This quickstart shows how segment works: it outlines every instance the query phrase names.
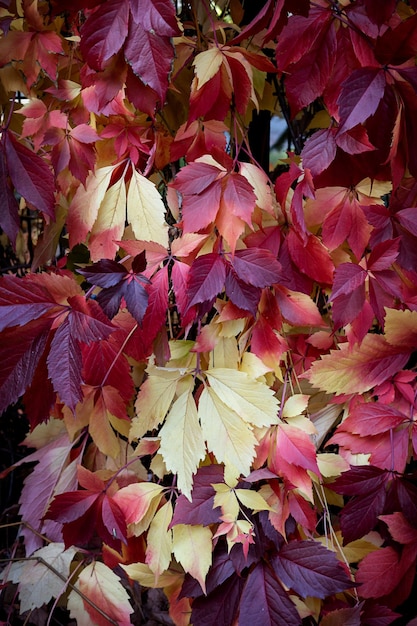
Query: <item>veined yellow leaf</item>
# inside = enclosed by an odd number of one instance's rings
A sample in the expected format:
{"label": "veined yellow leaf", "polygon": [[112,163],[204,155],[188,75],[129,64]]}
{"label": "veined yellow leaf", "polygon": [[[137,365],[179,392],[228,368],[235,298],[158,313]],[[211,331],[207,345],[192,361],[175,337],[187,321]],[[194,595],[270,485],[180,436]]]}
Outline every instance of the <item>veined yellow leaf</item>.
{"label": "veined yellow leaf", "polygon": [[264,384],[253,379],[245,372],[227,368],[214,368],[207,371],[206,374],[211,387],[216,393],[220,400],[238,414],[242,419],[260,427],[278,423],[278,401],[274,396],[274,392]]}
{"label": "veined yellow leaf", "polygon": [[321,474],[325,477],[334,477],[339,476],[342,472],[346,471],[350,468],[349,463],[338,454],[330,453],[321,453],[317,455],[317,463]]}
{"label": "veined yellow leaf", "polygon": [[149,377],[142,385],[135,404],[137,416],[133,418],[129,437],[131,441],[142,436],[147,432],[156,428],[164,419],[170,407],[176,391],[178,382],[183,376],[182,370],[151,367],[148,370]]}
{"label": "veined yellow leaf", "polygon": [[198,411],[203,431],[203,435],[209,448],[215,455],[218,461],[223,463],[227,466],[231,465],[233,471],[246,475],[250,472],[250,468],[255,452],[256,438],[249,424],[240,417],[234,410],[224,403],[212,388],[205,388],[200,396]]}
{"label": "veined yellow leaf", "polygon": [[87,178],[85,186],[81,185],[79,186],[69,207],[68,218],[67,224],[70,235],[70,245],[71,247],[86,240],[88,232],[92,229],[97,218],[98,212],[110,182],[111,176],[116,166],[107,166],[90,173]]}
{"label": "veined yellow leaf", "polygon": [[178,479],[177,483],[183,494],[190,500],[193,481],[193,475],[196,471],[200,461],[204,459],[206,454],[205,445],[199,421],[194,398],[192,394],[192,389],[188,389],[179,396],[170,409],[165,422],[159,434],[161,439],[160,452],[164,459],[166,467],[171,471],[177,474]]}
{"label": "veined yellow leaf", "polygon": [[119,247],[114,241],[121,239],[125,228],[126,212],[126,188],[124,179],[122,178],[107,189],[99,208],[97,218],[92,229],[89,241],[89,248],[92,261],[97,261],[103,258],[113,258]]}
{"label": "veined yellow leaf", "polygon": [[169,500],[159,509],[152,521],[148,533],[148,540],[146,554],[146,562],[155,575],[156,582],[158,582],[158,576],[167,570],[171,560],[172,546],[172,532],[169,528],[173,514],[173,507]]}
{"label": "veined yellow leaf", "polygon": [[406,347],[413,346],[417,340],[417,311],[405,310],[398,310],[386,308],[385,331],[385,337],[388,342],[395,346],[404,346]]}
{"label": "veined yellow leaf", "polygon": [[213,77],[218,71],[223,61],[223,56],[218,47],[213,47],[196,55],[193,64],[195,68],[195,72],[197,79],[197,89],[199,89]]}
{"label": "veined yellow leaf", "polygon": [[158,580],[156,580],[155,575],[147,564],[138,562],[133,564],[127,565],[120,564],[121,566],[132,580],[138,581],[143,586],[149,588],[160,588],[172,585],[182,578],[183,574],[181,572],[177,572],[173,570],[168,570],[159,576]]}
{"label": "veined yellow leaf", "polygon": [[239,503],[236,496],[234,489],[228,485],[221,483],[212,485],[216,492],[214,499],[214,507],[221,507],[223,516],[227,515],[231,519],[236,520],[239,514]]}
{"label": "veined yellow leaf", "polygon": [[154,183],[135,170],[134,169],[129,185],[127,196],[127,218],[132,228],[134,234],[138,239],[155,242],[167,247],[168,243],[168,227],[164,219],[165,211],[165,207],[161,197]]}
{"label": "veined yellow leaf", "polygon": [[185,571],[193,576],[200,584],[202,589],[206,594],[205,579],[212,562],[212,534],[209,528],[198,525],[178,524],[173,527],[173,552],[177,560],[183,567]]}
{"label": "veined yellow leaf", "polygon": [[284,418],[293,417],[299,415],[308,408],[307,407],[309,399],[309,396],[305,394],[294,394],[288,398],[285,402],[282,412],[282,417]]}
{"label": "veined yellow leaf", "polygon": [[260,493],[252,490],[246,489],[234,489],[235,493],[239,501],[246,507],[256,512],[264,510],[273,511],[273,509],[271,508],[260,494]]}

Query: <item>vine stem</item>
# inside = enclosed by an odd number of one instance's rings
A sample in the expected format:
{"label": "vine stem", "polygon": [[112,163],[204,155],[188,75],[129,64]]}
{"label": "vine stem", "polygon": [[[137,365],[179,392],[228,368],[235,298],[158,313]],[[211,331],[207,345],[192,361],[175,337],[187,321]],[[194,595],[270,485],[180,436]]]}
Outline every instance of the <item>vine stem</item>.
{"label": "vine stem", "polygon": [[136,323],[129,333],[119,349],[104,377],[100,386],[100,388],[104,386],[107,380],[109,375],[123,351],[129,341],[134,333],[137,329],[139,325]]}

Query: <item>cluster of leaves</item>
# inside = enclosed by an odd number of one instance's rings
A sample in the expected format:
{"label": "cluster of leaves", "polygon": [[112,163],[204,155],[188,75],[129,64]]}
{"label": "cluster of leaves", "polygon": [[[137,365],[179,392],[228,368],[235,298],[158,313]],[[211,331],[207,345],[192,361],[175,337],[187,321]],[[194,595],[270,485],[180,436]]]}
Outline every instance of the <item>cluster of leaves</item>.
{"label": "cluster of leaves", "polygon": [[[13,244],[17,240],[19,206],[38,212],[44,223],[29,275],[0,278],[0,411],[22,398],[31,428],[24,444],[36,450],[20,463],[35,463],[21,491],[20,511],[26,558],[9,564],[2,581],[18,584],[22,613],[56,602],[63,593],[71,616],[81,625],[131,624],[133,582],[165,591],[175,626],[389,625],[406,612],[417,563],[417,386],[415,366],[417,343],[417,66],[417,1],[265,0],[251,17],[247,2],[192,0],[176,8],[170,0],[0,0],[1,183],[3,192],[0,226]],[[251,128],[260,111],[286,119],[290,148],[275,171],[264,171],[258,163]],[[58,261],[56,249],[64,234],[68,246]],[[16,93],[25,95],[25,104],[16,104]]]}

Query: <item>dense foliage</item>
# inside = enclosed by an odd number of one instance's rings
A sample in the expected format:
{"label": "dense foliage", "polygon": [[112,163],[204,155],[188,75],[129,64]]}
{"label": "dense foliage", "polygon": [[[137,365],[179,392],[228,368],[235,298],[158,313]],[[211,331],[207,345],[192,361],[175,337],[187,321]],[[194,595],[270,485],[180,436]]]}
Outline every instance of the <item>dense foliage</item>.
{"label": "dense foliage", "polygon": [[[2,581],[18,585],[21,613],[63,604],[79,625],[138,624],[138,589],[163,588],[175,626],[386,625],[409,620],[417,557],[417,444],[415,351],[417,347],[417,0],[265,0],[195,0],[174,4],[169,0],[0,0],[1,205],[0,227],[13,246],[21,241],[20,216],[30,214],[42,227],[24,277],[7,270],[0,279],[0,411],[21,400],[31,428],[24,443],[35,450],[19,464],[32,463],[20,495],[21,532],[26,559],[12,551]],[[287,128],[269,167],[269,122],[279,116]]]}

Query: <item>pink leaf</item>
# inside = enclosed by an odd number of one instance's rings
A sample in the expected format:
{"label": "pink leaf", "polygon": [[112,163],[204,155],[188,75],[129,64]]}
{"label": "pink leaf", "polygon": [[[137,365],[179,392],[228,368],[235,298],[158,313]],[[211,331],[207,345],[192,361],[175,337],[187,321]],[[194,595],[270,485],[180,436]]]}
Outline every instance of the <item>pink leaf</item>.
{"label": "pink leaf", "polygon": [[341,121],[339,132],[341,133],[350,129],[366,121],[370,116],[374,114],[384,94],[386,84],[386,80],[384,71],[378,68],[361,68],[354,71],[344,83],[342,89],[338,102]]}

